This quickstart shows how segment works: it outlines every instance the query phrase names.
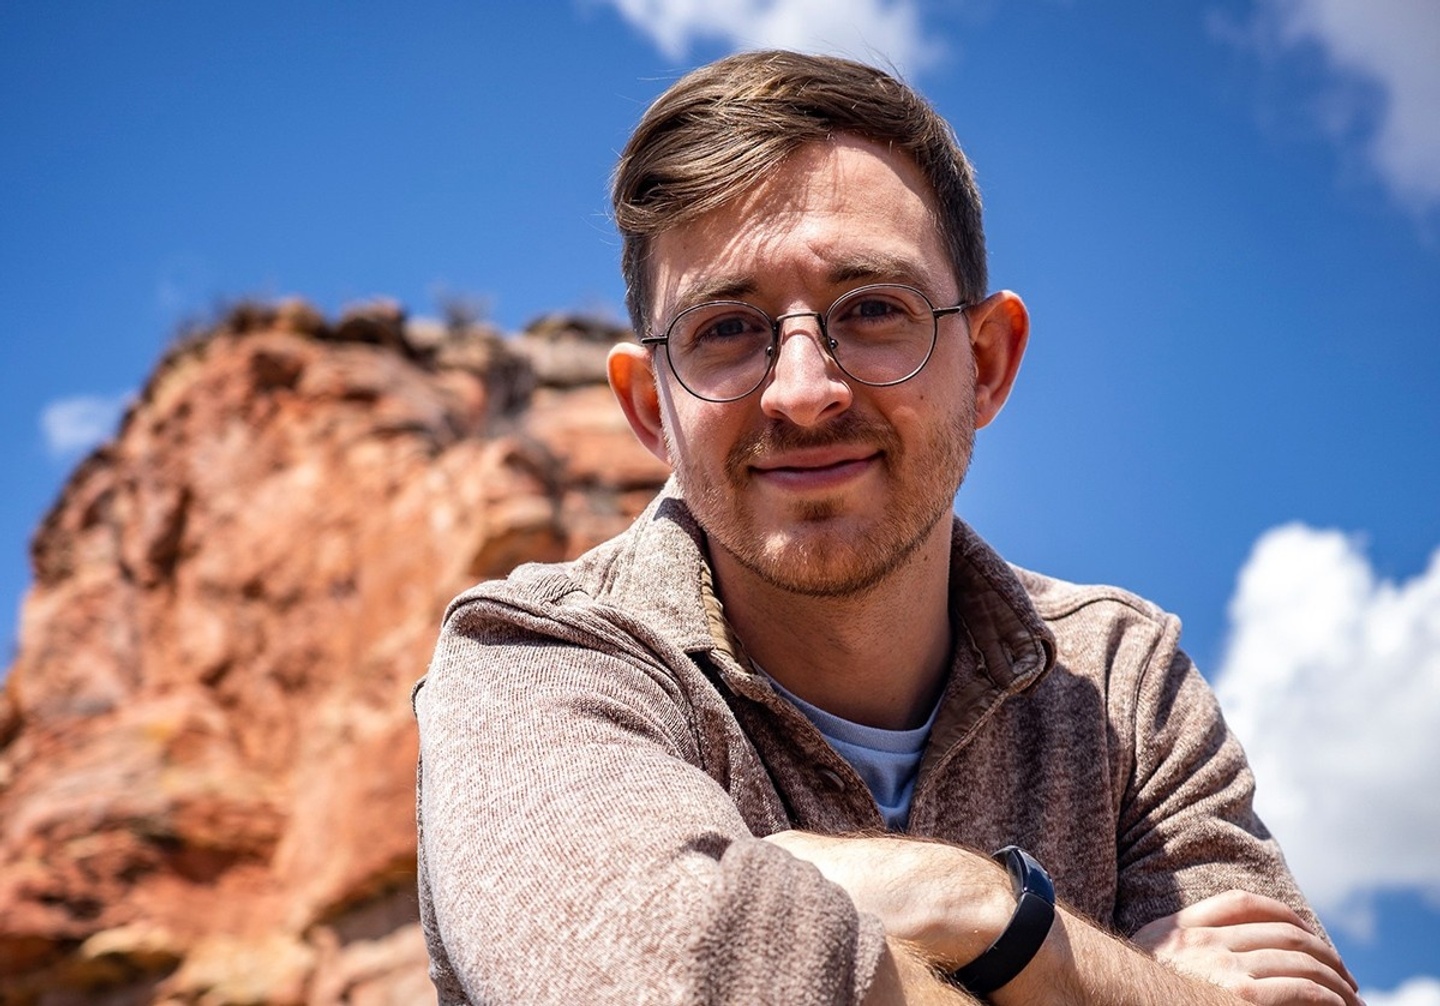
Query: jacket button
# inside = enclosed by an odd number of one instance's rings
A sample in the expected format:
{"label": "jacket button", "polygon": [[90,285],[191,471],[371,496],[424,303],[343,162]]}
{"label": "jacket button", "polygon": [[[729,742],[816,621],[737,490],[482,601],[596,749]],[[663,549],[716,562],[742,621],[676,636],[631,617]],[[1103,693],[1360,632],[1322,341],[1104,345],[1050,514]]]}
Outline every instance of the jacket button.
{"label": "jacket button", "polygon": [[844,789],[844,781],[839,773],[828,767],[823,766],[818,769],[818,773],[824,782],[832,789],[838,791]]}

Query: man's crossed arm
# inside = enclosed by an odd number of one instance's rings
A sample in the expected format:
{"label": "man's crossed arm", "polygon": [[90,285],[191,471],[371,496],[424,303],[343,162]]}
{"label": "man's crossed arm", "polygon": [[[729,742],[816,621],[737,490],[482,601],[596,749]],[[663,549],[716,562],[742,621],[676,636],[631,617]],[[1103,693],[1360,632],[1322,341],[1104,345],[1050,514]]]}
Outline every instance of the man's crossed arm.
{"label": "man's crossed arm", "polygon": [[[1354,981],[1332,947],[1307,929],[1293,911],[1276,900],[1242,892],[1231,892],[1205,900],[1142,928],[1131,944],[1112,937],[1059,905],[1049,936],[1034,959],[1016,978],[989,996],[996,1006],[1042,1003],[1131,1003],[1161,1006],[1220,1006],[1241,999],[1263,1006],[1294,1004],[1361,1006]],[[986,856],[942,843],[886,836],[833,837],[790,831],[767,839],[817,866],[826,877],[847,891],[859,909],[881,918],[888,933],[888,951],[865,1005],[971,1003],[973,998],[938,979],[935,972],[962,966],[983,952],[1008,922],[1015,905],[1006,873]]]}

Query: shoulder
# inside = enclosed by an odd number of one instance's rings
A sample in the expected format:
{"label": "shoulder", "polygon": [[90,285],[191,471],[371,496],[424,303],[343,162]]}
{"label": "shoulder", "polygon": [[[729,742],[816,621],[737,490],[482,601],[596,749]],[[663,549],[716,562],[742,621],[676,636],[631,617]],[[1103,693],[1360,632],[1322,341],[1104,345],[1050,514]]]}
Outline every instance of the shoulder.
{"label": "shoulder", "polygon": [[521,564],[504,578],[479,582],[457,595],[447,607],[443,622],[448,627],[457,621],[488,615],[505,620],[526,615],[552,616],[564,610],[592,609],[605,598],[605,570],[610,563],[606,560],[622,547],[624,535],[597,546],[578,559],[562,562]]}
{"label": "shoulder", "polygon": [[454,690],[467,696],[510,690],[518,699],[548,688],[564,694],[591,695],[604,692],[645,702],[686,703],[686,696],[699,688],[693,653],[714,647],[701,597],[703,552],[684,525],[687,514],[667,506],[663,493],[627,531],[569,562],[524,564],[505,578],[478,583],[455,598],[446,611],[431,663],[411,696],[418,712],[421,696]]}
{"label": "shoulder", "polygon": [[1139,686],[1153,669],[1163,676],[1178,664],[1188,663],[1179,649],[1180,619],[1153,602],[1129,590],[1107,584],[1080,584],[1011,566],[1036,611],[1055,638],[1058,661],[1071,671],[1087,678],[1105,680],[1110,691],[1122,682],[1128,683],[1127,691]]}
{"label": "shoulder", "polygon": [[[957,516],[951,568],[952,601],[984,668],[1000,683],[1027,689],[1037,680],[1079,675],[1103,686],[1120,672],[1130,678],[1141,674],[1154,658],[1167,659],[1176,652],[1180,620],[1139,595],[1110,585],[1074,583],[1028,570],[1008,562]],[[1007,676],[998,669],[1011,668]]]}
{"label": "shoulder", "polygon": [[625,532],[570,561],[561,563],[532,563],[519,566],[505,579],[480,583],[458,596],[448,607],[444,623],[447,631],[467,625],[472,628],[491,622],[528,626],[531,630],[601,632],[609,646],[617,645],[616,633],[645,638],[660,636],[684,650],[704,649],[712,645],[702,594],[705,560],[703,537],[683,503],[668,492],[662,492]]}
{"label": "shoulder", "polygon": [[1012,565],[1012,569],[1041,617],[1049,623],[1077,616],[1126,619],[1151,624],[1161,624],[1176,618],[1159,606],[1139,595],[1119,587],[1105,584],[1079,584]]}

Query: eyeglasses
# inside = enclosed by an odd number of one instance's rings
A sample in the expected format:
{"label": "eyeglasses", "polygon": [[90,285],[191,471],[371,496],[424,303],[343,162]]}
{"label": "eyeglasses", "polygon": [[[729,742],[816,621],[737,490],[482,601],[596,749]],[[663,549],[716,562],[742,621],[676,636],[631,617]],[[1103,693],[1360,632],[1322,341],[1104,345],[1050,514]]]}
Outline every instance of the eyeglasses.
{"label": "eyeglasses", "polygon": [[873,284],[853,289],[840,297],[824,312],[795,312],[773,318],[752,304],[729,300],[707,302],[685,309],[671,321],[663,336],[642,336],[641,344],[664,344],[670,368],[681,385],[695,397],[720,404],[747,397],[762,385],[776,363],[784,321],[794,318],[814,317],[818,321],[822,346],[846,376],[863,385],[882,387],[897,385],[912,378],[927,364],[936,344],[939,318],[962,312],[969,304],[936,309],[920,290],[900,284]]}

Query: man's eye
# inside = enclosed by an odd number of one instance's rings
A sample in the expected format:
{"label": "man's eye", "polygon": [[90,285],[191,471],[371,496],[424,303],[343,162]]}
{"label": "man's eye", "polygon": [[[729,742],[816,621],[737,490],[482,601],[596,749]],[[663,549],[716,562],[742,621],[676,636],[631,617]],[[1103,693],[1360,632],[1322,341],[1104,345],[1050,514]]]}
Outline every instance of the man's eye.
{"label": "man's eye", "polygon": [[726,315],[704,321],[694,334],[694,340],[700,342],[730,339],[755,334],[759,328],[755,319],[742,314]]}
{"label": "man's eye", "polygon": [[856,313],[866,317],[880,317],[897,312],[896,306],[888,301],[879,299],[866,299],[857,304]]}
{"label": "man's eye", "polygon": [[838,321],[847,324],[857,324],[900,321],[910,316],[904,306],[884,297],[866,297],[847,305]]}

